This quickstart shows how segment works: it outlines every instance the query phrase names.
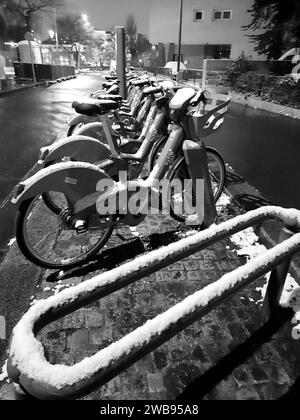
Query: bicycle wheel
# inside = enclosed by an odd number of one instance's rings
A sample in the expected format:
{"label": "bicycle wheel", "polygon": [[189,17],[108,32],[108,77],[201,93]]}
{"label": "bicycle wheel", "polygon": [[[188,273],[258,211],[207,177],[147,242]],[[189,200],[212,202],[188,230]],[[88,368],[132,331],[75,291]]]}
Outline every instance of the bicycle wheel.
{"label": "bicycle wheel", "polygon": [[57,215],[61,214],[61,213],[67,206],[67,200],[65,196],[61,193],[50,192],[46,192],[42,194],[43,201],[50,211]]}
{"label": "bicycle wheel", "polygon": [[[208,165],[215,203],[219,199],[224,187],[226,178],[226,170],[224,162],[220,154],[214,149],[210,148],[206,148],[208,163]],[[174,194],[174,190],[170,190],[170,215],[176,220],[183,223],[188,217],[189,215],[184,213],[184,195],[189,193],[183,190],[181,191],[183,192]],[[166,178],[171,182],[178,179],[183,186],[185,181],[183,180],[190,179],[190,175],[184,157],[179,157],[173,164],[166,175]],[[175,210],[175,206],[183,210],[182,214],[178,214]],[[192,191],[191,203],[195,205],[194,191]]]}
{"label": "bicycle wheel", "polygon": [[[17,242],[21,251],[27,259],[39,266],[52,269],[61,269],[74,267],[86,261],[103,247],[109,238],[114,228],[115,216],[101,217],[96,213],[90,215],[84,222],[84,228],[80,231],[74,227],[74,223],[71,224],[70,219],[71,211],[67,208],[59,215],[52,212],[45,204],[41,194],[23,203],[18,210],[15,224],[16,236]],[[63,196],[61,201],[65,200],[65,196]],[[55,195],[61,194],[56,192]]]}

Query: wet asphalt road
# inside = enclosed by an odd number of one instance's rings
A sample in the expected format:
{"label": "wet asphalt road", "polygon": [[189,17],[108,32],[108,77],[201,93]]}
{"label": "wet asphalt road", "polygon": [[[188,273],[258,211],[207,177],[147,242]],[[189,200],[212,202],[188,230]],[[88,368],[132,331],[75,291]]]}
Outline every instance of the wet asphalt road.
{"label": "wet asphalt road", "polygon": [[285,207],[292,207],[300,209],[300,121],[294,119],[236,104],[231,104],[229,113],[225,118],[225,123],[219,132],[205,140],[208,145],[215,146],[221,153],[225,161],[229,163],[245,180],[255,187],[273,204]]}
{"label": "wet asphalt road", "polygon": [[43,87],[33,88],[15,93],[10,96],[0,98],[0,235],[0,316],[4,317],[6,322],[6,340],[0,339],[0,370],[7,356],[6,351],[8,344],[8,339],[14,326],[29,306],[30,298],[34,293],[39,280],[40,269],[26,260],[17,250],[8,254],[7,258],[3,259],[7,252],[9,240],[14,237],[14,229],[15,207],[6,199],[15,185],[30,171],[37,161],[40,147],[47,145],[53,142],[66,126],[67,122],[76,114],[71,105],[72,101],[80,96],[86,96],[90,91],[100,88],[103,78],[99,75],[79,75],[77,79],[57,84],[47,88]]}
{"label": "wet asphalt road", "polygon": [[81,74],[76,79],[55,84],[50,87],[40,87],[24,90],[5,97],[0,98],[0,216],[0,257],[6,252],[8,240],[14,236],[13,230],[14,210],[10,204],[6,202],[6,198],[14,187],[27,173],[37,161],[40,147],[45,146],[52,143],[66,126],[67,122],[76,114],[70,105],[79,96],[85,96],[90,92],[100,88],[104,78],[99,74]]}

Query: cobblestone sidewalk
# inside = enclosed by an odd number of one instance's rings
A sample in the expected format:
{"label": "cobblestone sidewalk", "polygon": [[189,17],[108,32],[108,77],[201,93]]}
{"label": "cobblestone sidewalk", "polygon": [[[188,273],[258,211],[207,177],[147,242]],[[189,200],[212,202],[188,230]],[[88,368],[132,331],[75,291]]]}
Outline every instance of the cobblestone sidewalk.
{"label": "cobblestone sidewalk", "polygon": [[[293,385],[300,373],[299,344],[291,338],[291,323],[286,321],[284,311],[281,319],[264,324],[258,302],[261,297],[256,288],[266,283],[263,279],[228,301],[196,323],[119,375],[85,399],[106,400],[170,399],[223,400],[274,400],[293,393]],[[48,360],[53,364],[71,365],[94,354],[98,351],[194,292],[204,287],[245,262],[245,258],[238,256],[232,241],[226,240],[173,265],[139,282],[98,301],[46,327],[40,334]],[[188,233],[185,227],[164,216],[149,216],[138,228],[120,228],[110,240],[107,247],[98,259],[83,268],[57,277],[58,273],[48,271],[41,273],[40,282],[33,300],[45,298],[73,285],[77,284],[148,251],[175,241]],[[232,203],[219,207],[220,220],[225,220],[234,216],[238,210]],[[9,384],[2,386],[2,396],[9,395]]]}

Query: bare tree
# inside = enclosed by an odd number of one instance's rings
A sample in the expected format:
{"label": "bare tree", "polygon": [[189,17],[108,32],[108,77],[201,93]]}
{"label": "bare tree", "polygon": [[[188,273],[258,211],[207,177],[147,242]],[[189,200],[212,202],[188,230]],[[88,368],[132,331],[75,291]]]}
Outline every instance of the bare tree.
{"label": "bare tree", "polygon": [[3,4],[3,8],[7,10],[8,12],[13,14],[17,14],[21,20],[25,23],[26,31],[31,33],[32,29],[32,15],[39,11],[49,11],[49,7],[59,7],[64,4],[64,0],[1,0],[0,4]]}
{"label": "bare tree", "polygon": [[126,31],[127,42],[127,46],[132,56],[133,61],[136,58],[137,54],[136,47],[137,29],[137,25],[136,25],[134,16],[132,14],[128,16],[126,23],[125,31]]}

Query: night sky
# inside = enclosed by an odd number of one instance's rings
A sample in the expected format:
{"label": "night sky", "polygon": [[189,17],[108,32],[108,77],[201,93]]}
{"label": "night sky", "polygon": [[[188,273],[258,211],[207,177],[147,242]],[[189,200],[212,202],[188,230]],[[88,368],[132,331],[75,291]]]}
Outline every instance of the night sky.
{"label": "night sky", "polygon": [[125,25],[128,14],[133,14],[135,18],[138,28],[138,32],[148,34],[149,28],[149,5],[152,0],[68,0],[73,11],[83,12],[87,14],[92,25],[96,28],[102,30],[109,30],[118,25]]}

